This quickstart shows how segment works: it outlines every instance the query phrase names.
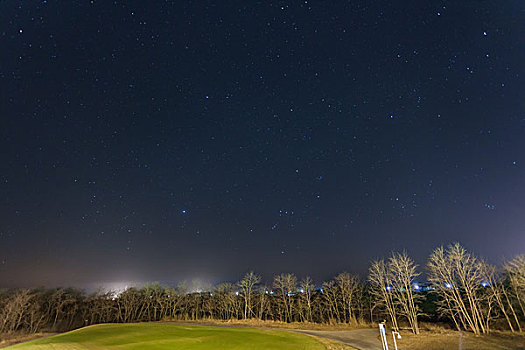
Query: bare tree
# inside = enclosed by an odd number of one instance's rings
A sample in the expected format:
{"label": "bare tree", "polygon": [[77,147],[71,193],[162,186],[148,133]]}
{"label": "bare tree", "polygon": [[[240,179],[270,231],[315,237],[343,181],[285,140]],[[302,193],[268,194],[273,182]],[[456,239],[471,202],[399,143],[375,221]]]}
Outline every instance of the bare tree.
{"label": "bare tree", "polygon": [[[225,320],[257,318],[264,320],[296,321],[325,323],[340,322],[353,323],[369,314],[371,320],[388,317],[394,328],[398,328],[399,317],[406,317],[414,332],[418,334],[418,297],[426,297],[428,293],[415,291],[413,287],[415,280],[419,275],[416,263],[405,253],[393,253],[388,260],[375,260],[370,267],[368,279],[370,283],[365,286],[354,276],[345,272],[338,275],[332,280],[322,283],[321,291],[316,291],[311,278],[307,277],[298,284],[294,274],[281,274],[274,277],[272,290],[259,286],[261,278],[252,272],[246,274],[238,284],[224,283],[211,290],[198,284],[192,290],[183,282],[176,288],[167,288],[157,284],[131,288],[119,293],[98,291],[86,297],[83,291],[76,289],[0,290],[0,333],[13,332],[35,332],[54,329],[68,330],[87,325],[105,322],[130,322],[155,321],[167,318],[200,320],[210,318]],[[428,262],[429,280],[438,296],[438,301],[428,297],[427,302],[437,305],[441,315],[450,318],[458,329],[465,329],[478,334],[489,333],[492,326],[507,327],[512,331],[521,331],[525,317],[525,255],[519,256],[505,263],[504,268],[500,270],[469,253],[457,243],[446,248],[440,247],[433,252]]]}
{"label": "bare tree", "polygon": [[454,243],[446,248],[440,247],[434,250],[430,257],[427,265],[429,272],[429,280],[436,291],[442,299],[440,304],[442,313],[451,317],[458,329],[469,329],[477,335],[483,333],[488,333],[489,330],[487,326],[490,315],[490,308],[491,304],[487,302],[485,291],[481,287],[482,283],[486,283],[483,279],[482,263],[478,259],[468,252],[458,243]]}
{"label": "bare tree", "polygon": [[521,333],[521,326],[511,301],[510,300],[506,285],[504,276],[495,267],[484,262],[482,268],[483,274],[486,281],[485,285],[488,289],[499,310],[504,317],[508,325],[511,332],[515,332],[514,326],[516,326]]}
{"label": "bare tree", "polygon": [[339,310],[339,294],[338,289],[334,280],[331,280],[327,282],[323,282],[322,287],[322,291],[323,299],[327,307],[326,311],[328,315],[328,323],[341,323],[341,318]]}
{"label": "bare tree", "polygon": [[313,322],[312,315],[312,294],[314,291],[315,286],[311,278],[307,276],[300,282],[301,296],[301,300],[304,306],[305,310],[305,319],[309,322]]}
{"label": "bare tree", "polygon": [[115,305],[115,301],[111,292],[106,292],[99,290],[87,297],[85,303],[86,301],[85,313],[83,319],[86,320],[86,324],[93,324],[107,322],[118,322],[119,320],[117,314]]}
{"label": "bare tree", "polygon": [[[79,302],[82,298],[82,292],[80,291],[69,288],[67,289],[59,288],[52,294],[50,302],[51,309],[54,315],[52,328],[70,329],[73,323],[75,317]],[[60,325],[58,321],[62,321]]]}
{"label": "bare tree", "polygon": [[281,298],[283,308],[285,316],[286,322],[293,322],[293,316],[294,300],[293,295],[295,292],[297,284],[297,279],[295,275],[290,273],[284,274],[284,273],[274,277],[274,288],[278,293]]}
{"label": "bare tree", "polygon": [[27,311],[26,323],[27,329],[30,333],[35,333],[43,327],[46,319],[46,316],[44,312],[43,307],[42,293],[34,292],[29,307]]}
{"label": "bare tree", "polygon": [[389,273],[392,288],[391,291],[395,297],[395,301],[399,306],[399,313],[406,317],[414,334],[419,334],[418,316],[420,312],[416,302],[419,296],[414,294],[413,285],[415,280],[420,274],[417,270],[417,266],[411,257],[409,257],[406,252],[401,253],[393,253],[388,262],[388,275]]}
{"label": "bare tree", "polygon": [[118,316],[119,322],[131,322],[135,320],[139,320],[139,312],[142,305],[142,299],[140,295],[140,291],[133,287],[127,289],[121,293],[117,299],[116,297],[118,312]]}
{"label": "bare tree", "polygon": [[271,303],[268,294],[268,288],[265,286],[261,286],[263,287],[259,287],[256,293],[256,296],[258,300],[257,304],[258,312],[257,316],[260,320],[264,320],[267,316],[270,309]]}
{"label": "bare tree", "polygon": [[374,307],[383,307],[388,315],[394,329],[399,331],[397,316],[397,312],[392,288],[391,274],[388,273],[388,267],[384,260],[375,260],[370,265],[368,279],[370,283],[370,292],[374,297]]}
{"label": "bare tree", "polygon": [[516,302],[518,308],[521,312],[521,318],[525,320],[525,255],[519,255],[504,264],[504,269],[508,279],[509,289],[508,294],[504,295],[507,299],[511,309],[510,309],[520,332],[522,332],[522,328],[518,319],[517,312],[512,306],[512,299]]}
{"label": "bare tree", "polygon": [[237,283],[241,291],[240,295],[241,294],[244,300],[244,319],[251,318],[252,314],[255,316],[252,305],[253,303],[253,297],[257,284],[259,284],[261,280],[261,277],[257,275],[252,271],[251,271],[244,275],[242,280]]}
{"label": "bare tree", "polygon": [[345,323],[350,322],[355,324],[357,321],[355,309],[357,304],[358,294],[360,287],[360,282],[358,276],[352,275],[346,272],[343,272],[336,276],[335,279],[338,288],[340,301],[342,306],[343,312],[343,319]]}

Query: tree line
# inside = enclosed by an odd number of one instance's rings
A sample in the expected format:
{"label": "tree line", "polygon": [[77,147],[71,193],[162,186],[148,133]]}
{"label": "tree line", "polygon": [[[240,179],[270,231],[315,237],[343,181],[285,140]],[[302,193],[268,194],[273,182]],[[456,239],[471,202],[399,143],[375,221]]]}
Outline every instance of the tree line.
{"label": "tree line", "polygon": [[387,319],[395,330],[405,325],[418,335],[421,320],[448,323],[457,329],[470,331],[476,334],[487,334],[494,328],[507,329],[513,332],[522,332],[525,316],[525,255],[520,255],[498,267],[489,264],[466,250],[459,244],[436,248],[429,257],[426,267],[427,283],[419,283],[421,269],[406,252],[394,252],[388,258],[371,261],[367,280],[361,280],[359,276],[344,272],[317,286],[309,276],[299,280],[293,273],[283,273],[276,275],[271,283],[264,285],[259,275],[251,271],[236,283],[222,283],[206,291],[192,292],[184,282],[175,288],[152,284],[140,288],[132,287],[118,293],[103,291],[87,294],[83,290],[72,288],[42,289],[16,289],[0,291],[0,333],[52,331],[64,331],[99,323],[118,323],[169,320],[267,320],[285,322],[305,322],[327,324],[363,324]]}

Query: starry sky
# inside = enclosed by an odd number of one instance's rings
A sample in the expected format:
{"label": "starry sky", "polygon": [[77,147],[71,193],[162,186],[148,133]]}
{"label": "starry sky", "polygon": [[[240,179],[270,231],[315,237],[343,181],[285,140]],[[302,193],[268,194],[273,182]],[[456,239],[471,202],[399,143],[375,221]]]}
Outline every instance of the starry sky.
{"label": "starry sky", "polygon": [[134,281],[157,281],[171,285],[196,278],[212,283],[236,280],[252,268],[268,282],[276,273],[291,272],[320,281],[344,270],[365,275],[370,260],[404,248],[421,265],[434,247],[456,241],[494,263],[525,251],[525,4],[522,0],[409,1],[100,1],[3,1],[0,9],[0,286],[87,286]]}

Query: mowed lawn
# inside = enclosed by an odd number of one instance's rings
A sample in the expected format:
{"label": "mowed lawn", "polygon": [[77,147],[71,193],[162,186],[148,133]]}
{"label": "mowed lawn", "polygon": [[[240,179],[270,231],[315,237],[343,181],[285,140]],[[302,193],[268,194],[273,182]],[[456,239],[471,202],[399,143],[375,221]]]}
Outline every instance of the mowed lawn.
{"label": "mowed lawn", "polygon": [[159,350],[168,349],[172,350],[177,349],[199,350],[210,349],[285,349],[324,350],[325,346],[314,338],[308,336],[287,331],[280,331],[263,329],[195,326],[152,323],[141,323],[137,324],[106,324],[87,327],[70,332],[10,347],[6,349],[63,350],[118,349],[127,350],[152,349]]}

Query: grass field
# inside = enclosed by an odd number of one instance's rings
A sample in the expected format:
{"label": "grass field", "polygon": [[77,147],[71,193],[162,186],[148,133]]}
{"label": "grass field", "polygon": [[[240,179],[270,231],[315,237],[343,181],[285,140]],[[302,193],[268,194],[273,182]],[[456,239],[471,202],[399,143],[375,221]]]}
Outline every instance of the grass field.
{"label": "grass field", "polygon": [[313,337],[286,331],[246,328],[212,327],[192,326],[165,324],[139,323],[141,324],[108,324],[92,326],[47,338],[13,346],[5,349],[64,350],[91,350],[112,349],[127,350],[152,349],[156,350],[173,349],[201,350],[210,349],[285,349],[322,350],[327,348]]}

